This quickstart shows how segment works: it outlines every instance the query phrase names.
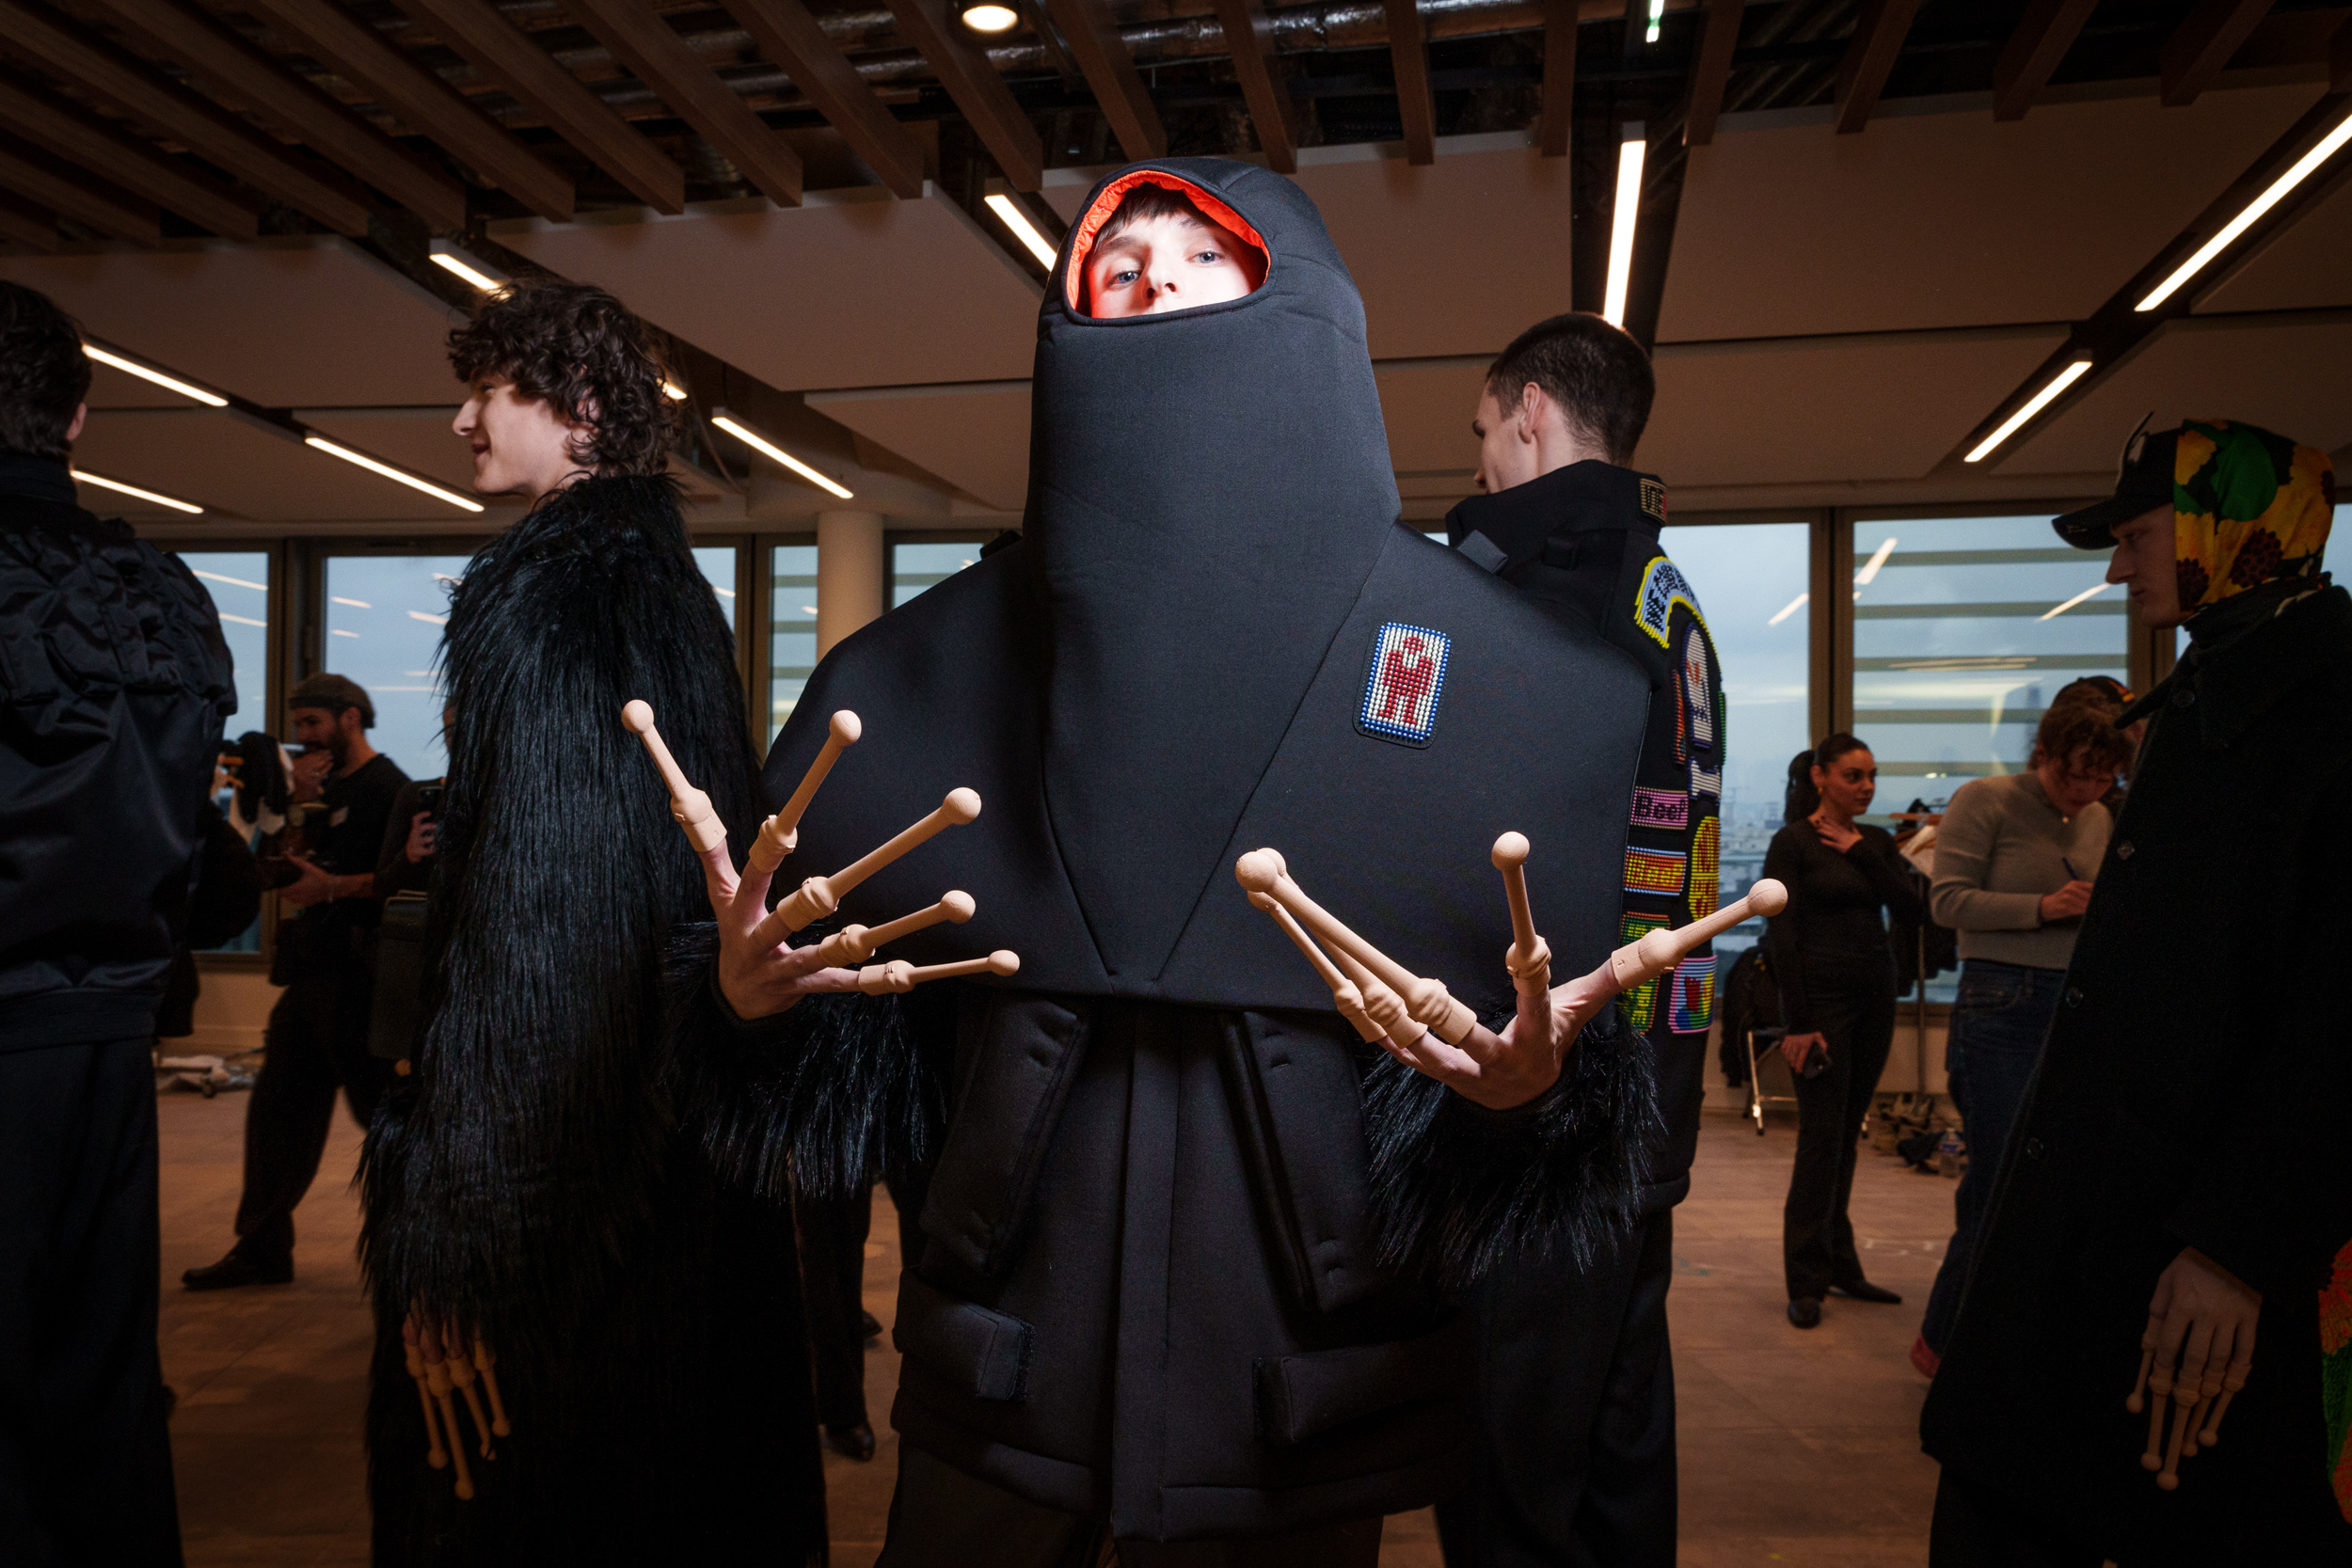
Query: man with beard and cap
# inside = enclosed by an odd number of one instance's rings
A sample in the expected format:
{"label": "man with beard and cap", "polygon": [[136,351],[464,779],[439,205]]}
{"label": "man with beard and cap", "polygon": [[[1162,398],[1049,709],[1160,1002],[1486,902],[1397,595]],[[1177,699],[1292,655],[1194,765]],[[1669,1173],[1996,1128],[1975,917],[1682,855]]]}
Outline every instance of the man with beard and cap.
{"label": "man with beard and cap", "polygon": [[[785,803],[845,708],[865,729],[802,817],[790,873],[832,872],[970,784],[986,810],[862,882],[835,918],[872,923],[968,889],[977,913],[893,945],[909,960],[1017,949],[1019,974],[890,996],[813,996],[859,983],[818,944],[777,946],[759,863],[739,881],[723,843],[704,853],[720,935],[686,1022],[708,1076],[684,1109],[722,1163],[766,1189],[852,1186],[873,1166],[930,1162],[922,1257],[908,1259],[898,1303],[900,1473],[883,1565],[1093,1563],[1106,1536],[1127,1563],[1373,1563],[1382,1517],[1454,1493],[1470,1469],[1467,1336],[1440,1290],[1525,1252],[1589,1257],[1629,1218],[1653,1108],[1646,1054],[1593,979],[1518,994],[1502,961],[1514,931],[1489,855],[1505,829],[1525,832],[1534,918],[1570,974],[1612,951],[1646,682],[1627,657],[1402,525],[1357,293],[1312,206],[1292,182],[1250,165],[1184,158],[1130,166],[1096,186],[1070,234],[1041,309],[1025,536],[842,642],[820,667],[768,760],[767,798]],[[1447,985],[1483,1021],[1453,1049],[1402,1028],[1376,1051],[1332,1012],[1332,993],[1236,882],[1237,859],[1263,847],[1373,945]],[[1576,747],[1560,745],[1560,690],[1577,690]]]}
{"label": "man with beard and cap", "polygon": [[2352,1277],[2352,1188],[2344,1174],[2342,1115],[2352,1100],[2352,1058],[2325,978],[2343,958],[2352,858],[2352,601],[2319,570],[2335,499],[2327,455],[2243,422],[2201,420],[2131,440],[2113,499],[2056,519],[2058,535],[2078,548],[2113,548],[2107,581],[2125,584],[2141,626],[2187,628],[2191,645],[2170,675],[2120,716],[2150,725],[2074,949],[2058,1011],[2003,1157],[1955,1324],[1921,1418],[1924,1448],[1943,1463],[1930,1552],[1935,1565],[2312,1563],[2352,1561],[2352,1524],[2338,1495],[2347,1409],[2343,1345]]}
{"label": "man with beard and cap", "polygon": [[[1663,482],[1629,467],[1656,388],[1647,356],[1632,338],[1596,314],[1569,313],[1529,327],[1492,363],[1474,415],[1480,495],[1456,506],[1445,520],[1454,547],[1570,626],[1596,633],[1631,657],[1647,677],[1650,703],[1629,810],[1623,901],[1623,940],[1704,918],[1716,911],[1724,726],[1719,668],[1693,591],[1658,542],[1666,509]],[[1531,1564],[1674,1564],[1677,1501],[1674,1388],[1665,1300],[1673,1274],[1672,1209],[1688,1192],[1698,1131],[1715,977],[1711,944],[1701,944],[1674,973],[1635,990],[1620,1004],[1655,1058],[1662,1126],[1642,1152],[1639,1216],[1632,1230],[1586,1267],[1563,1255],[1509,1261],[1469,1292],[1478,1359],[1479,1459],[1469,1492],[1438,1511],[1446,1559],[1455,1568]]]}

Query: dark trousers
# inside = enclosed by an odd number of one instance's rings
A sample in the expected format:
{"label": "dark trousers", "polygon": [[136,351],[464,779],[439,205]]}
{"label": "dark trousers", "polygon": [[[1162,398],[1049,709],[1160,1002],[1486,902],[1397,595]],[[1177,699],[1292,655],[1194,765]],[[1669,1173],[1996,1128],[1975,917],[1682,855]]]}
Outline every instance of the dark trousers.
{"label": "dark trousers", "polygon": [[1045,1508],[951,1467],[919,1449],[901,1447],[898,1481],[892,1499],[886,1540],[875,1568],[1092,1568],[1113,1560],[1121,1568],[1376,1568],[1383,1521],[1376,1517],[1268,1537],[1170,1544],[1120,1539],[1109,1556],[1104,1520]]}
{"label": "dark trousers", "polygon": [[1807,976],[1816,1026],[1826,1037],[1829,1065],[1814,1078],[1794,1078],[1799,1108],[1798,1144],[1784,1215],[1784,1258],[1788,1299],[1821,1298],[1831,1286],[1852,1283],[1864,1278],[1848,1213],[1859,1133],[1890,1050],[1896,1009],[1891,964],[1883,978],[1858,976],[1850,984]]}
{"label": "dark trousers", "polygon": [[1479,1449],[1470,1491],[1437,1507],[1440,1537],[1448,1568],[1534,1568],[1549,1565],[1672,1568],[1677,1559],[1677,1490],[1674,1387],[1666,1309],[1673,1262],[1671,1209],[1645,1217],[1622,1243],[1587,1270],[1565,1259],[1515,1265],[1479,1284],[1469,1295],[1478,1357],[1476,1395]]}
{"label": "dark trousers", "polygon": [[0,1562],[14,1568],[150,1568],[182,1561],[157,1346],[159,1252],[157,1124],[149,1037],[0,1051]]}
{"label": "dark trousers", "polygon": [[1941,1472],[1931,1526],[1930,1568],[2100,1568],[2105,1554],[2077,1546],[2053,1534],[2036,1519],[2008,1507],[2001,1499],[1946,1469]]}
{"label": "dark trousers", "polygon": [[1931,1292],[1921,1333],[1931,1351],[1941,1357],[1958,1316],[1976,1236],[1997,1179],[1999,1160],[2026,1091],[2064,986],[2064,971],[1971,959],[1963,963],[1949,1027],[1947,1059],[1948,1089],[1963,1118],[1970,1160],[1955,1193],[1955,1229]]}
{"label": "dark trousers", "polygon": [[293,1214],[316,1177],[331,1124],[337,1090],[342,1088],[362,1128],[368,1125],[391,1077],[389,1063],[370,1055],[367,1041],[372,986],[366,968],[355,961],[320,974],[298,975],[277,999],[265,1030],[265,1057],[250,1095],[245,1127],[243,1190],[235,1220],[238,1252],[250,1260],[267,1263],[291,1260],[294,1239]]}
{"label": "dark trousers", "polygon": [[[814,1200],[796,1192],[792,1207],[798,1233],[812,1370],[819,1422],[829,1429],[845,1430],[869,1423],[865,1383],[865,1339],[861,1330],[865,1246],[870,1232],[872,1197],[869,1186],[856,1196],[834,1201]],[[892,1182],[890,1190],[897,1211],[902,1264],[910,1267],[918,1259],[923,1243],[918,1222],[924,1189],[918,1180]]]}

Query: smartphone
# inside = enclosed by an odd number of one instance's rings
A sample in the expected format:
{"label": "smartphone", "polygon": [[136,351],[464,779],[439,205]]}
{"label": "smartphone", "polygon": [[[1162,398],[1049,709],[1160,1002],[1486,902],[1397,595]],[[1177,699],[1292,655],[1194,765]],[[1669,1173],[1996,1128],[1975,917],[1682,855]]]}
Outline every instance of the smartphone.
{"label": "smartphone", "polygon": [[1823,1072],[1830,1064],[1829,1053],[1825,1041],[1817,1039],[1809,1047],[1800,1070],[1801,1076],[1808,1080],[1816,1078]]}
{"label": "smartphone", "polygon": [[445,785],[438,784],[430,784],[420,786],[417,797],[420,809],[437,818],[442,809],[445,796]]}

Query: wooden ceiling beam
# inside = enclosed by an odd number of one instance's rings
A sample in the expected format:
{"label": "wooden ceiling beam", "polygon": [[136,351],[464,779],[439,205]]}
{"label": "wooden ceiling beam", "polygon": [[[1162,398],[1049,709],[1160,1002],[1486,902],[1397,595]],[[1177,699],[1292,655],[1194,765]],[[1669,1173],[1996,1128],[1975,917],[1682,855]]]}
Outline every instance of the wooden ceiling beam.
{"label": "wooden ceiling beam", "polygon": [[2161,103],[2167,106],[2183,106],[2194,102],[2212,82],[2271,8],[2272,0],[2201,0],[2166,41],[2160,56]]}
{"label": "wooden ceiling beam", "polygon": [[2330,42],[2328,62],[2330,93],[2352,90],[2352,19],[2347,19],[2337,30]]}
{"label": "wooden ceiling beam", "polygon": [[2034,0],[1998,56],[1994,74],[1994,116],[1996,120],[2014,120],[2024,118],[2066,55],[2097,5],[2097,0]]}
{"label": "wooden ceiling beam", "polygon": [[114,238],[151,247],[161,243],[160,212],[155,206],[51,156],[34,145],[0,132],[0,185],[44,207]]}
{"label": "wooden ceiling beam", "polygon": [[1422,166],[1434,165],[1436,120],[1426,40],[1416,0],[1382,0],[1407,164]]}
{"label": "wooden ceiling beam", "polygon": [[1076,62],[1128,161],[1166,156],[1168,145],[1166,130],[1105,0],[1046,0],[1048,11]]}
{"label": "wooden ceiling beam", "polygon": [[1007,182],[1017,190],[1033,193],[1041,188],[1044,155],[1041,136],[982,50],[964,37],[961,22],[950,15],[942,0],[887,0],[902,39],[916,48],[997,165]]}
{"label": "wooden ceiling beam", "polygon": [[400,8],[514,95],[558,135],[643,201],[659,212],[674,214],[684,210],[684,169],[614,111],[495,7],[476,0],[394,0]]}
{"label": "wooden ceiling beam", "polygon": [[1689,103],[1685,117],[1684,142],[1689,148],[1710,144],[1720,115],[1743,15],[1744,0],[1707,0],[1703,37],[1691,70]]}
{"label": "wooden ceiling beam", "polygon": [[1835,92],[1836,134],[1855,134],[1863,130],[1880,100],[1918,8],[1919,0],[1866,0],[1847,51],[1840,63]]}
{"label": "wooden ceiling beam", "polygon": [[330,0],[248,0],[253,11],[300,42],[313,56],[347,80],[372,93],[408,124],[544,218],[564,222],[575,214],[575,193],[571,180],[476,108],[460,93]]}
{"label": "wooden ceiling beam", "polygon": [[926,179],[923,148],[860,75],[800,0],[721,0],[770,62],[782,68],[850,147],[898,198],[920,198]]}
{"label": "wooden ceiling beam", "polygon": [[770,128],[702,58],[693,53],[664,17],[637,0],[572,0],[571,11],[630,71],[727,160],[755,187],[781,206],[800,204],[803,182],[801,161],[783,135]]}
{"label": "wooden ceiling beam", "polygon": [[61,243],[54,215],[0,191],[0,237],[45,252],[56,250]]}
{"label": "wooden ceiling beam", "polygon": [[224,237],[249,242],[258,236],[258,207],[233,187],[162,153],[151,144],[26,79],[0,75],[0,127]]}
{"label": "wooden ceiling beam", "polygon": [[150,40],[162,54],[213,86],[216,92],[277,125],[334,164],[439,227],[461,230],[467,222],[466,190],[462,184],[373,126],[203,10],[183,0],[91,0],[98,9]]}
{"label": "wooden ceiling beam", "polygon": [[151,130],[161,133],[260,191],[306,214],[335,232],[356,237],[367,233],[370,209],[364,196],[337,173],[314,165],[247,123],[37,0],[0,0],[0,42],[61,77],[76,82]]}
{"label": "wooden ceiling beam", "polygon": [[1296,172],[1296,142],[1286,80],[1275,48],[1272,25],[1262,0],[1215,0],[1215,10],[1262,150],[1271,168],[1285,175]]}
{"label": "wooden ceiling beam", "polygon": [[1542,81],[1538,120],[1538,145],[1543,157],[1564,157],[1569,152],[1573,117],[1580,7],[1577,0],[1543,0],[1543,52]]}

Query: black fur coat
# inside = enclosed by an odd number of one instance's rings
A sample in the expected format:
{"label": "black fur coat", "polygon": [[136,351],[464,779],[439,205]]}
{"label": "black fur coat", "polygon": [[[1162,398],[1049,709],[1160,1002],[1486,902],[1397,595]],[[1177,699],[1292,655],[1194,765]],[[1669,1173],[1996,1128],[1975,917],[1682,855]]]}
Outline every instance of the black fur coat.
{"label": "black fur coat", "polygon": [[[661,954],[675,925],[708,916],[698,863],[666,811],[666,791],[619,712],[629,698],[648,699],[680,764],[716,803],[739,849],[756,829],[753,769],[729,630],[691,556],[671,486],[660,479],[595,478],[551,497],[475,557],[453,598],[442,657],[456,717],[426,946],[424,1025],[413,1074],[378,1117],[366,1152],[364,1251],[380,1328],[369,1428],[377,1563],[821,1563],[826,1535],[793,1236],[786,1211],[716,1180],[671,1111],[681,1065],[662,1031]],[[428,1470],[419,1401],[402,1362],[400,1322],[415,1303],[479,1326],[492,1343],[514,1429],[493,1461],[472,1460],[477,1497],[455,1500],[450,1472]]]}

